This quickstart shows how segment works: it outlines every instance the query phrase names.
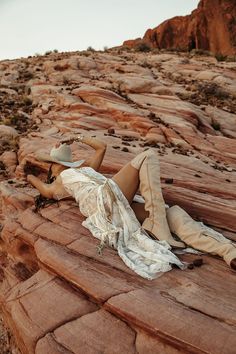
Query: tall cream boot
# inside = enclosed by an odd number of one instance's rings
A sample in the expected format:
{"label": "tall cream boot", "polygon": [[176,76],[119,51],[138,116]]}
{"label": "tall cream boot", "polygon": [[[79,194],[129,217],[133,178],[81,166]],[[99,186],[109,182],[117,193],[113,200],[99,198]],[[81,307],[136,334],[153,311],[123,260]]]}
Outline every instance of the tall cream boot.
{"label": "tall cream boot", "polygon": [[169,226],[171,231],[177,235],[182,240],[187,244],[201,251],[202,251],[223,257],[226,263],[233,268],[232,260],[236,259],[236,247],[231,241],[226,238],[221,234],[199,222],[192,219],[190,215],[179,206],[176,205],[171,207],[167,211],[167,218]]}
{"label": "tall cream boot", "polygon": [[166,217],[165,204],[162,194],[161,188],[160,177],[160,173],[159,160],[157,154],[152,150],[150,149],[138,155],[131,161],[131,165],[135,168],[139,170],[140,186],[139,186],[141,194],[145,200],[145,210],[149,212],[149,217],[145,219],[142,225],[143,228],[157,239],[167,241],[171,246],[181,248],[185,247],[184,243],[174,240],[169,229]]}

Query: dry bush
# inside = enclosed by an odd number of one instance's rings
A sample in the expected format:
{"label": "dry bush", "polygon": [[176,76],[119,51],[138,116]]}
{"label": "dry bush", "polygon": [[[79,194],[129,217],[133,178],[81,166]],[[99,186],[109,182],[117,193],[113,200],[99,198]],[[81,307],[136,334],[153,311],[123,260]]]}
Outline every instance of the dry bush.
{"label": "dry bush", "polygon": [[146,43],[145,42],[141,42],[137,44],[136,43],[135,50],[135,51],[140,52],[149,52],[151,51],[151,47]]}

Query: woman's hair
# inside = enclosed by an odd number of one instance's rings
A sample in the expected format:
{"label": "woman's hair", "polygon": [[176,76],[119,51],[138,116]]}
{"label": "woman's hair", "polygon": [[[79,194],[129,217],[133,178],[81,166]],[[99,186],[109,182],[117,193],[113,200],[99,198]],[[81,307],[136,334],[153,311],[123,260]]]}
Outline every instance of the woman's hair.
{"label": "woman's hair", "polygon": [[[35,205],[34,212],[38,212],[39,210],[47,205],[50,205],[58,201],[55,201],[57,200],[47,198],[39,194],[34,199]],[[56,178],[55,176],[52,176],[52,165],[54,164],[50,164],[50,165],[47,176],[46,181],[47,184],[51,184]]]}
{"label": "woman's hair", "polygon": [[46,182],[47,184],[51,184],[56,178],[55,176],[52,176],[52,165],[54,164],[50,164],[50,165],[47,176]]}

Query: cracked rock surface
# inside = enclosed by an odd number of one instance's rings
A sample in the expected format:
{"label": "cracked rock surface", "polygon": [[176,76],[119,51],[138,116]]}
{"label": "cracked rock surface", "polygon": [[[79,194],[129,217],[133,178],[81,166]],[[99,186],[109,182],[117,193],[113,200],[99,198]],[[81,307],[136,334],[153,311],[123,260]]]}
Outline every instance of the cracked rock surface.
{"label": "cracked rock surface", "polygon": [[[48,152],[55,143],[75,133],[83,133],[106,141],[108,146],[101,172],[110,177],[138,153],[149,147],[153,148],[160,157],[162,186],[165,200],[169,205],[178,204],[189,212],[195,219],[200,220],[220,231],[227,237],[236,242],[236,107],[235,103],[236,81],[236,63],[219,63],[213,58],[195,56],[189,59],[185,54],[163,53],[134,53],[116,49],[104,52],[53,53],[49,55],[11,61],[0,61],[0,149],[1,208],[0,271],[0,303],[5,324],[9,327],[22,354],[74,354],[121,353],[158,354],[197,353],[231,354],[235,352],[236,338],[235,273],[219,258],[207,255],[201,256],[204,265],[183,271],[175,269],[152,281],[145,280],[128,269],[113,249],[105,248],[101,256],[97,251],[98,241],[81,224],[84,219],[74,201],[66,200],[47,205],[36,212],[33,201],[38,192],[26,183],[26,174],[31,173],[45,179],[48,165],[35,159],[36,151]],[[87,146],[74,143],[72,147],[74,159],[86,158],[92,151]],[[188,261],[196,259],[195,255],[181,255],[181,259]]]}

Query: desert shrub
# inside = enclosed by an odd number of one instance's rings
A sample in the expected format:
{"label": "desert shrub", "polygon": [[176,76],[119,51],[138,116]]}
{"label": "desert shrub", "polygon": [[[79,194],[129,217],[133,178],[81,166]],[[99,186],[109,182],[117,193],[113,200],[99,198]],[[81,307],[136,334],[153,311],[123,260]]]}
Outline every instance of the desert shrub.
{"label": "desert shrub", "polygon": [[53,52],[50,50],[49,50],[45,52],[45,55],[49,55]]}
{"label": "desert shrub", "polygon": [[94,52],[95,52],[95,49],[91,46],[90,45],[87,49],[87,51]]}
{"label": "desert shrub", "polygon": [[211,127],[212,125],[213,129],[219,131],[220,129],[221,128],[219,123],[214,121],[213,123],[212,121]]}
{"label": "desert shrub", "polygon": [[149,52],[151,51],[151,47],[146,43],[145,42],[142,42],[138,43],[135,47],[135,51],[140,52]]}
{"label": "desert shrub", "polygon": [[64,85],[68,85],[69,83],[69,81],[67,77],[63,76],[63,83]]}
{"label": "desert shrub", "polygon": [[226,61],[229,62],[236,62],[236,55],[232,56],[227,56]]}
{"label": "desert shrub", "polygon": [[198,85],[198,89],[201,93],[206,95],[207,96],[213,96],[219,99],[225,99],[229,98],[230,94],[227,92],[222,88],[215,83],[208,83],[206,84],[200,84]]}
{"label": "desert shrub", "polygon": [[212,53],[209,51],[202,49],[192,49],[190,53],[194,55],[210,56],[212,56]]}
{"label": "desert shrub", "polygon": [[5,151],[16,151],[18,148],[18,138],[16,137],[9,137],[6,139],[7,138],[2,138],[0,141],[0,154],[1,154]]}
{"label": "desert shrub", "polygon": [[221,53],[217,53],[215,56],[215,58],[216,58],[218,62],[225,61],[227,57],[228,56],[226,56]]}
{"label": "desert shrub", "polygon": [[24,105],[29,106],[33,105],[32,104],[32,100],[28,97],[24,97],[23,100]]}
{"label": "desert shrub", "polygon": [[104,46],[103,49],[106,53],[107,52],[109,48],[107,47],[109,46]]}
{"label": "desert shrub", "polygon": [[53,50],[54,53],[58,53],[58,50],[56,49]]}

